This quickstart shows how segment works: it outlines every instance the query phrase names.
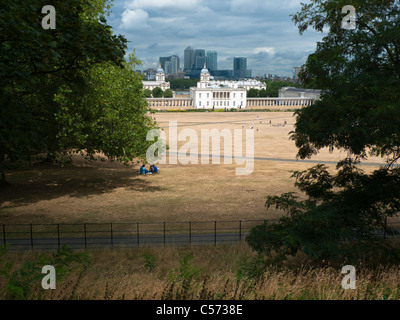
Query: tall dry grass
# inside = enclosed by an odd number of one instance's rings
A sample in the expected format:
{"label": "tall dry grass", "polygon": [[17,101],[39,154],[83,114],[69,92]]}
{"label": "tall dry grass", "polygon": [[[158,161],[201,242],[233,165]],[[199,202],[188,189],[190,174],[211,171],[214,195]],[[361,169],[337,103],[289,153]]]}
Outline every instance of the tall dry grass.
{"label": "tall dry grass", "polygon": [[[32,288],[37,298],[57,300],[73,299],[88,300],[113,300],[118,299],[141,300],[169,300],[173,299],[198,300],[249,300],[317,299],[326,300],[370,300],[391,299],[398,300],[400,296],[400,270],[398,266],[370,268],[357,267],[356,290],[344,290],[341,285],[344,276],[339,267],[318,267],[310,265],[301,256],[282,267],[267,267],[260,280],[238,276],[238,270],[244,258],[251,256],[252,252],[245,244],[232,246],[179,248],[172,247],[90,251],[90,256],[92,261],[87,271],[71,273],[63,282],[58,282],[56,290],[44,291],[39,284],[33,284]],[[14,269],[21,268],[22,262],[38,258],[39,252],[9,252],[5,258],[14,263]],[[7,282],[1,277],[0,284],[0,298],[4,300]],[[181,270],[183,258],[193,256],[188,261],[185,270]]]}

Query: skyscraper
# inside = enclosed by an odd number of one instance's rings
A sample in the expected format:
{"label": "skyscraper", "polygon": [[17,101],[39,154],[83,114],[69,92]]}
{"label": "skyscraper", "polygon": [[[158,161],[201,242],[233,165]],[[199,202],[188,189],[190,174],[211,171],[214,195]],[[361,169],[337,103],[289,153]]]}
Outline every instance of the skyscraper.
{"label": "skyscraper", "polygon": [[245,78],[247,75],[247,58],[243,57],[234,57],[233,64],[233,74],[235,78]]}
{"label": "skyscraper", "polygon": [[195,58],[195,53],[194,49],[190,46],[189,46],[185,49],[184,54],[184,71],[192,70],[194,68]]}
{"label": "skyscraper", "polygon": [[194,69],[199,70],[203,69],[204,65],[206,61],[205,50],[203,49],[196,49],[194,52],[194,56],[195,64]]}
{"label": "skyscraper", "polygon": [[174,55],[173,56],[167,57],[162,57],[158,58],[160,59],[161,68],[165,71],[166,74],[175,75],[176,75],[180,67],[180,60],[178,56]]}
{"label": "skyscraper", "polygon": [[208,70],[213,71],[217,70],[217,52],[215,51],[207,51],[207,57],[206,62]]}

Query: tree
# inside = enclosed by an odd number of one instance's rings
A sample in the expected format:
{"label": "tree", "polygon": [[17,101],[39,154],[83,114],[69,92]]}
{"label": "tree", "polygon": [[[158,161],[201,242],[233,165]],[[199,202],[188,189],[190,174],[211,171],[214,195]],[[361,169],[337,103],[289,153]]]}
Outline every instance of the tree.
{"label": "tree", "polygon": [[266,89],[262,89],[258,91],[260,92],[259,93],[258,96],[261,97],[268,97],[268,93]]}
{"label": "tree", "polygon": [[259,90],[255,89],[256,88],[252,88],[248,90],[247,93],[247,97],[250,98],[254,98],[259,96]]}
{"label": "tree", "polygon": [[266,93],[267,97],[278,97],[279,95],[279,90],[283,87],[298,87],[299,85],[295,83],[288,81],[271,81],[267,80],[266,83],[266,92],[263,92],[264,96]]}
{"label": "tree", "polygon": [[87,75],[87,87],[81,96],[76,96],[70,87],[63,87],[56,96],[56,101],[60,107],[55,117],[60,128],[57,137],[58,149],[67,155],[71,152],[85,152],[89,157],[101,151],[107,158],[127,163],[136,158],[145,159],[147,149],[154,142],[146,141],[146,136],[149,129],[156,128],[156,123],[145,114],[150,110],[144,98],[141,76],[132,69],[140,62],[131,54],[129,63],[122,69],[109,63],[105,63],[93,66]]}
{"label": "tree", "polygon": [[144,89],[143,92],[143,96],[144,94],[145,98],[151,98],[152,96],[152,90],[148,89]]}
{"label": "tree", "polygon": [[[361,258],[398,258],[398,251],[376,231],[383,230],[387,236],[396,232],[386,225],[388,217],[398,216],[400,209],[400,169],[395,166],[400,157],[400,13],[400,4],[396,1],[369,0],[365,1],[327,1],[315,0],[303,6],[302,10],[293,16],[293,20],[298,26],[301,34],[310,27],[318,31],[328,28],[330,33],[317,45],[316,52],[310,55],[300,76],[303,83],[310,84],[324,90],[320,100],[311,105],[296,111],[296,124],[291,136],[297,146],[299,159],[310,158],[324,148],[343,150],[348,156],[337,164],[337,174],[332,174],[325,166],[319,165],[302,172],[294,172],[295,185],[306,194],[306,200],[301,201],[292,193],[267,197],[266,208],[276,207],[289,213],[273,225],[263,225],[253,229],[247,241],[255,250],[269,254],[276,251],[281,258],[302,251],[320,260],[357,262]],[[354,5],[357,13],[355,30],[341,28],[342,17],[341,10],[347,4]],[[370,156],[381,156],[387,163],[368,175],[358,167],[360,160],[365,160]]]}
{"label": "tree", "polygon": [[171,89],[166,89],[163,93],[163,97],[166,98],[171,98],[173,97],[173,93]]}
{"label": "tree", "polygon": [[[114,35],[104,16],[109,8],[108,0],[75,0],[67,1],[56,0],[51,3],[56,9],[56,29],[42,29],[41,20],[44,16],[41,12],[42,7],[47,4],[44,0],[23,0],[16,3],[8,2],[3,3],[0,25],[0,98],[0,167],[3,184],[5,180],[4,170],[23,161],[29,161],[31,157],[40,153],[46,153],[49,159],[54,159],[58,153],[66,151],[59,135],[66,130],[57,117],[65,111],[53,97],[70,89],[69,99],[77,105],[82,102],[89,89],[87,74],[96,66],[106,62],[124,69],[124,58],[127,40],[122,36]],[[81,141],[75,141],[74,145],[79,145]],[[71,141],[67,146],[73,146]]]}
{"label": "tree", "polygon": [[155,98],[162,98],[163,96],[163,90],[159,87],[155,87],[152,91],[152,96]]}

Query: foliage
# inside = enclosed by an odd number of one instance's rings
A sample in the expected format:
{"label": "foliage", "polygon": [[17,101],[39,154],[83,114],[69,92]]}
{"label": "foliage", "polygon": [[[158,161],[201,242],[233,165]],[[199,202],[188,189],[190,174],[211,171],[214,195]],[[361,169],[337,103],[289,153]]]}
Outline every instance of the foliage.
{"label": "foliage", "polygon": [[284,87],[296,87],[296,88],[300,86],[300,84],[289,81],[284,81],[266,80],[266,89],[263,90],[262,93],[260,92],[258,96],[260,96],[260,93],[262,94],[262,97],[278,97],[279,95],[279,90]]}
{"label": "foliage", "polygon": [[252,88],[248,90],[247,93],[247,97],[250,98],[259,97],[259,90],[255,89],[256,88]]}
{"label": "foliage", "polygon": [[0,111],[0,170],[3,174],[5,169],[22,161],[29,161],[34,154],[47,153],[49,161],[75,150],[87,149],[89,155],[96,151],[101,151],[111,158],[125,161],[137,155],[143,155],[146,144],[142,139],[145,130],[153,127],[153,121],[142,116],[147,112],[139,76],[127,68],[139,62],[134,58],[127,64],[124,58],[128,43],[122,35],[114,35],[104,16],[109,14],[110,5],[108,0],[76,0],[66,1],[56,0],[51,3],[56,9],[56,29],[44,30],[41,25],[41,21],[44,16],[41,12],[42,7],[48,3],[43,0],[24,0],[16,2],[5,2],[1,8],[2,18],[0,22]]}
{"label": "foliage", "polygon": [[143,256],[145,260],[144,267],[149,271],[155,270],[154,269],[156,265],[156,260],[155,256],[149,253],[145,253]]}
{"label": "foliage", "polygon": [[187,90],[191,87],[196,87],[199,80],[198,78],[196,79],[181,79],[167,80],[170,82],[170,86],[171,90]]}
{"label": "foliage", "polygon": [[202,269],[199,268],[192,264],[191,260],[193,259],[193,255],[189,253],[186,253],[179,262],[180,266],[179,268],[173,270],[169,275],[170,281],[174,283],[185,283],[185,282],[189,284],[193,280],[197,280],[202,270]]}
{"label": "foliage", "polygon": [[[365,1],[328,1],[314,0],[308,4],[303,4],[302,11],[293,16],[293,21],[298,25],[300,33],[311,27],[318,31],[329,28],[329,33],[317,46],[316,52],[309,57],[300,77],[304,83],[324,89],[321,99],[314,104],[296,111],[297,118],[295,128],[291,135],[298,148],[298,157],[303,158],[311,157],[324,148],[344,150],[349,155],[337,165],[338,172],[334,175],[328,172],[327,167],[319,165],[305,171],[294,173],[295,185],[307,195],[306,200],[300,201],[292,192],[278,196],[268,196],[266,203],[267,208],[275,207],[288,213],[275,224],[258,226],[252,230],[247,240],[253,249],[271,256],[274,252],[282,259],[301,251],[319,260],[356,262],[362,259],[399,262],[399,252],[378,232],[384,228],[389,236],[395,232],[386,227],[386,218],[397,216],[400,211],[400,170],[394,166],[400,157],[400,50],[400,4],[396,1],[369,0]],[[356,30],[346,30],[341,27],[342,18],[341,8],[349,4],[354,5],[357,13]],[[387,163],[368,175],[358,168],[358,163],[371,155],[383,157]]]}
{"label": "foliage", "polygon": [[265,256],[261,254],[257,254],[256,256],[245,256],[240,260],[239,265],[238,271],[236,276],[239,281],[258,281],[263,278],[267,268],[269,264],[268,260],[265,259]]}
{"label": "foliage", "polygon": [[173,97],[173,93],[171,89],[166,89],[163,93],[163,97],[166,98],[171,98]]}
{"label": "foliage", "polygon": [[152,90],[148,89],[144,89],[143,92],[144,97],[147,98],[151,98],[152,96]]}
{"label": "foliage", "polygon": [[138,62],[132,54],[129,62],[122,68],[106,63],[95,66],[86,74],[87,88],[82,96],[76,96],[71,87],[63,87],[59,94],[54,97],[60,108],[55,117],[60,127],[57,137],[58,150],[72,150],[76,152],[86,151],[87,155],[91,156],[98,152],[102,152],[109,158],[127,163],[135,158],[140,158],[144,159],[147,149],[152,142],[146,140],[146,134],[150,128],[155,128],[155,123],[151,118],[145,115],[149,109],[143,95],[140,75],[132,69]]}
{"label": "foliage", "polygon": [[155,98],[162,98],[163,96],[163,90],[159,87],[155,87],[152,91],[152,96]]}
{"label": "foliage", "polygon": [[[7,299],[15,299],[19,300],[36,299],[40,297],[37,288],[39,288],[42,280],[44,276],[41,272],[43,266],[48,265],[54,266],[56,273],[56,282],[63,281],[68,274],[75,271],[84,271],[91,262],[87,253],[74,253],[71,248],[64,246],[55,252],[49,255],[45,254],[40,255],[38,261],[25,261],[21,268],[11,271],[12,267],[9,263],[5,266],[6,271],[2,273],[8,281],[6,296]],[[4,249],[1,250],[4,254]]]}

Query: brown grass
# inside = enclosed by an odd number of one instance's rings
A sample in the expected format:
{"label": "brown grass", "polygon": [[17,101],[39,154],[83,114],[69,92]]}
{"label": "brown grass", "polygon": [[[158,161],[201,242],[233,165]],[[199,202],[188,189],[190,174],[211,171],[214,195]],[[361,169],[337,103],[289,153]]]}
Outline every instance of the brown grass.
{"label": "brown grass", "polygon": [[[275,195],[295,190],[290,170],[303,170],[313,165],[309,163],[268,161],[256,160],[253,174],[246,176],[236,176],[235,169],[240,166],[234,162],[230,165],[175,165],[169,164],[160,166],[161,174],[152,176],[140,176],[136,173],[139,168],[138,163],[127,167],[119,163],[107,161],[88,162],[77,155],[72,164],[62,167],[45,164],[37,164],[25,169],[6,172],[11,185],[0,190],[0,223],[46,223],[143,222],[260,219],[273,218],[280,214],[273,211],[265,212],[265,195]],[[179,129],[190,128],[200,133],[200,129],[241,129],[243,124],[247,129],[253,121],[255,128],[255,153],[256,157],[295,159],[297,150],[293,142],[288,139],[290,133],[296,120],[291,112],[235,113],[216,112],[212,113],[156,113],[155,117],[168,136],[168,121],[173,120],[178,122]],[[346,156],[337,152],[331,154],[324,149],[315,159],[336,161]],[[284,127],[273,126],[269,124],[270,119],[274,125],[287,120],[288,124]],[[263,120],[262,125],[255,120],[257,115]],[[378,158],[369,161],[381,162]],[[335,165],[328,165],[333,171]],[[371,166],[364,170],[372,170]]]}
{"label": "brown grass", "polygon": [[[215,299],[255,300],[311,299],[336,300],[363,300],[400,299],[400,266],[372,269],[360,267],[356,270],[356,289],[344,290],[341,285],[344,276],[338,267],[311,267],[303,257],[295,257],[297,265],[303,258],[303,263],[294,268],[289,265],[279,269],[272,267],[266,269],[263,277],[257,281],[246,279],[238,280],[237,271],[241,259],[252,255],[248,247],[244,245],[215,247],[177,248],[170,247],[160,250],[153,248],[144,248],[132,250],[104,250],[91,252],[92,263],[84,273],[72,273],[64,282],[57,282],[57,289],[44,292],[39,285],[32,285],[32,293],[45,299],[78,299],[113,300],[118,299],[139,300],[143,299],[150,300],[192,299],[211,300]],[[188,281],[179,282],[173,276],[179,273],[179,263],[187,252],[194,256],[189,265],[200,270],[198,278]],[[8,253],[7,259],[14,261],[16,267],[20,267],[23,260],[36,259],[39,253],[26,252],[24,253]],[[6,281],[0,277],[0,300],[5,298]],[[154,269],[147,268],[145,254],[154,257]]]}

